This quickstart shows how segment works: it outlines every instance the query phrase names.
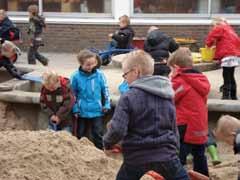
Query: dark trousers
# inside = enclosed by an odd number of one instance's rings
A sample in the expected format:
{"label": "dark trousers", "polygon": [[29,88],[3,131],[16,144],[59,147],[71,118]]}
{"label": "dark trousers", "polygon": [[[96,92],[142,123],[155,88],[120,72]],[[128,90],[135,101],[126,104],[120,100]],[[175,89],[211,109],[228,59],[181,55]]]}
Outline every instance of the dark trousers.
{"label": "dark trousers", "polygon": [[103,144],[102,140],[103,134],[103,121],[101,117],[98,117],[94,118],[79,118],[78,121],[78,126],[77,130],[78,136],[79,139],[84,136],[89,137],[93,142],[97,148],[102,149],[103,149]]}
{"label": "dark trousers", "polygon": [[122,165],[117,175],[117,176],[116,180],[140,180],[143,175],[149,171],[152,170],[158,173],[162,176],[167,180],[189,180],[189,178],[186,171],[181,164],[179,159],[174,159],[176,160],[172,160],[165,162],[158,162],[150,163],[143,165],[131,165],[124,163]]}
{"label": "dark trousers", "polygon": [[0,60],[0,67],[3,67],[1,66],[5,67],[8,72],[14,77],[18,79],[21,79],[21,73],[11,62],[8,58],[3,58],[5,59]]}
{"label": "dark trousers", "polygon": [[154,74],[152,75],[159,75],[163,76],[168,77],[169,74],[171,70],[170,69],[166,64],[155,64],[154,67]]}
{"label": "dark trousers", "polygon": [[236,82],[234,76],[235,67],[223,67],[223,78],[224,82],[223,87],[223,97],[221,98],[226,99],[237,99],[237,87]]}
{"label": "dark trousers", "polygon": [[194,171],[196,171],[204,175],[209,176],[208,170],[207,159],[205,155],[205,144],[199,145],[185,143],[181,143],[180,148],[180,155],[179,153],[180,160],[183,166],[184,165],[186,164],[187,156],[190,154],[192,154],[193,158],[193,167]]}
{"label": "dark trousers", "polygon": [[45,66],[48,65],[48,59],[44,56],[39,53],[38,50],[40,46],[39,44],[35,43],[34,43],[29,47],[28,54],[28,64],[36,64],[36,59]]}

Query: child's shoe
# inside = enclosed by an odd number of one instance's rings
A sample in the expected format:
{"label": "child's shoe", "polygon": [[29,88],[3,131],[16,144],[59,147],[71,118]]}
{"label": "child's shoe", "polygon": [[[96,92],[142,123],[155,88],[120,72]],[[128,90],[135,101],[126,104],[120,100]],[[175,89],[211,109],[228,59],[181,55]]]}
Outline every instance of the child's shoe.
{"label": "child's shoe", "polygon": [[216,146],[212,145],[210,145],[209,147],[208,145],[207,151],[208,149],[208,153],[209,153],[212,160],[212,163],[214,166],[220,164],[221,162],[220,158],[219,160],[217,149]]}

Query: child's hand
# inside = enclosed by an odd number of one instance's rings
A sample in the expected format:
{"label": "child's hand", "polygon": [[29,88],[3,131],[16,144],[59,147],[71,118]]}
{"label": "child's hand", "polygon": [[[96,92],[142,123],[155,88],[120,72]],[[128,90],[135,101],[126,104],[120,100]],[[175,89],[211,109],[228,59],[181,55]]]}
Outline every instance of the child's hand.
{"label": "child's hand", "polygon": [[108,109],[104,108],[102,110],[103,113],[107,113],[108,111]]}
{"label": "child's hand", "polygon": [[113,34],[114,33],[111,33],[107,36],[110,38],[112,38]]}

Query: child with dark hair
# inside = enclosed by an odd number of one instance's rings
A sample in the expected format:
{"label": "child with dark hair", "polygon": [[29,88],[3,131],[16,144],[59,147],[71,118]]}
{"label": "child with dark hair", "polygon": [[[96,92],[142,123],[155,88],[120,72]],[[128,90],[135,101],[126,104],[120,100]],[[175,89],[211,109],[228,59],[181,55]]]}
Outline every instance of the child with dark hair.
{"label": "child with dark hair", "polygon": [[36,64],[36,59],[40,61],[44,66],[47,66],[49,60],[38,52],[39,47],[44,45],[43,42],[41,35],[43,31],[43,28],[46,28],[46,26],[44,18],[38,14],[38,6],[36,5],[31,5],[28,7],[29,17],[29,22],[28,33],[30,37],[30,47],[28,53],[28,63],[31,64]]}
{"label": "child with dark hair", "polygon": [[74,93],[76,97],[76,102],[73,108],[73,112],[75,116],[78,120],[78,138],[80,138],[87,135],[89,129],[91,133],[91,137],[93,142],[97,148],[102,149],[103,147],[102,139],[103,133],[103,121],[102,117],[110,108],[110,101],[109,92],[106,79],[104,74],[99,68],[98,70],[100,60],[98,56],[94,53],[87,50],[83,50],[78,54],[77,58],[80,65],[79,69],[72,74],[71,81],[72,88]]}

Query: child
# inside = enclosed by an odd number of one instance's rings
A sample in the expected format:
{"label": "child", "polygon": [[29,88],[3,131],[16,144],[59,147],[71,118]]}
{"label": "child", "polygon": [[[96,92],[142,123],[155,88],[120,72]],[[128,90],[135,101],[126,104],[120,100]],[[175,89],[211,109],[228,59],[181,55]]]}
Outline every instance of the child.
{"label": "child", "polygon": [[43,28],[47,27],[44,21],[44,18],[38,15],[38,6],[36,5],[31,5],[28,7],[29,17],[29,24],[28,33],[30,37],[30,47],[28,53],[28,63],[31,64],[36,64],[36,58],[40,62],[45,66],[47,66],[49,60],[38,52],[39,47],[44,45],[42,39],[41,35],[43,31]]}
{"label": "child", "polygon": [[222,99],[231,99],[236,100],[237,98],[237,87],[236,82],[234,76],[235,67],[239,66],[240,62],[240,40],[237,34],[232,27],[228,24],[226,20],[222,18],[214,18],[212,24],[213,22],[213,27],[211,31],[209,33],[207,37],[205,42],[208,47],[216,47],[215,58],[213,58],[221,62],[221,66],[223,69],[223,80],[224,80],[222,92],[223,92],[222,97]]}
{"label": "child", "polygon": [[207,160],[205,154],[205,144],[208,138],[208,121],[207,98],[208,94],[210,90],[210,85],[208,80],[205,75],[193,69],[193,62],[191,52],[188,48],[178,48],[170,57],[168,63],[172,71],[171,74],[173,88],[175,91],[175,100],[177,121],[180,137],[180,159],[183,165],[185,165],[187,156],[191,153],[193,155],[193,159],[194,171],[196,171],[207,176],[208,176],[208,169]]}
{"label": "child", "polygon": [[147,37],[144,43],[144,50],[150,54],[153,58],[155,62],[154,69],[154,75],[160,75],[168,77],[169,73],[170,73],[170,69],[167,65],[167,61],[169,57],[169,54],[174,52],[175,51],[179,48],[179,46],[172,37],[171,37],[164,33],[160,31],[158,27],[154,26],[151,26],[148,31]]}
{"label": "child", "polygon": [[9,41],[3,41],[3,39],[0,43],[0,67],[5,67],[8,72],[14,77],[18,79],[22,79],[21,74],[21,72],[12,64],[15,63],[18,57],[18,55],[20,52],[19,48],[16,45]]}
{"label": "child", "polygon": [[76,104],[73,109],[73,112],[78,119],[78,138],[80,138],[87,134],[88,128],[89,126],[90,128],[93,142],[97,148],[102,149],[103,121],[102,117],[110,108],[110,101],[108,88],[105,76],[101,70],[97,69],[100,59],[96,54],[91,52],[88,50],[81,50],[77,57],[80,65],[78,71],[74,72],[71,78],[71,83],[74,93],[77,98]]}
{"label": "child", "polygon": [[[240,154],[240,120],[228,115],[224,115],[218,120],[217,127],[215,131],[215,135],[217,139],[223,141],[228,144],[232,146],[233,146],[233,150],[235,154]],[[238,174],[238,180],[240,180],[240,174]],[[238,164],[239,166],[239,162],[238,160]]]}
{"label": "child", "polygon": [[114,113],[113,117],[108,126],[108,130],[104,137],[104,147],[107,154],[113,149],[115,145],[121,141],[124,160],[116,179],[119,180],[139,180],[147,171],[152,170],[162,175],[165,179],[169,179],[173,180],[178,179],[185,180],[189,179],[187,174],[181,164],[177,155],[178,143],[178,135],[175,118],[175,109],[172,99],[174,95],[170,82],[167,78],[159,76],[152,76],[154,67],[154,62],[150,55],[141,50],[137,50],[128,54],[123,64],[123,76],[130,86],[130,90],[121,95],[120,99]]}
{"label": "child", "polygon": [[111,47],[122,49],[127,49],[131,48],[131,44],[134,36],[134,32],[130,25],[130,20],[128,16],[126,15],[124,15],[119,18],[119,23],[120,29],[113,34],[109,34],[109,36],[112,40],[111,45]]}
{"label": "child", "polygon": [[17,29],[13,23],[7,16],[5,10],[1,9],[0,10],[0,38],[4,40],[10,40],[8,41],[15,40],[16,37],[14,37],[14,33],[12,32],[11,31],[11,30],[16,29]]}
{"label": "child", "polygon": [[71,127],[72,121],[72,115],[71,111],[73,106],[75,102],[75,99],[73,94],[70,88],[70,82],[68,79],[58,75],[58,74],[53,71],[48,71],[43,74],[43,85],[41,91],[40,99],[41,107],[48,115],[49,117],[49,129],[56,131],[63,130],[70,132],[72,131]]}

